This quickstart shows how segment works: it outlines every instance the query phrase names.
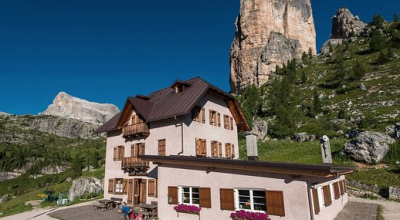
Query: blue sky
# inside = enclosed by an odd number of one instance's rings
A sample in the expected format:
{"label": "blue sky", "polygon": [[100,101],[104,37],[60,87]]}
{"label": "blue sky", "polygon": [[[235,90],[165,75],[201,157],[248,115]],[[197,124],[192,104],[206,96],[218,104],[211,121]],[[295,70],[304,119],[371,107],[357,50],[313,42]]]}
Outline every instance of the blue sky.
{"label": "blue sky", "polygon": [[[177,0],[157,0],[147,1],[125,0],[13,0],[0,2],[0,111],[16,114],[36,114],[45,110],[59,92],[64,91],[72,95],[91,101],[116,104],[121,109],[128,95],[143,94],[168,86],[176,79],[187,79],[198,76],[229,92],[229,51],[235,30],[234,21],[239,12],[239,0],[205,0],[199,1]],[[388,20],[392,20],[392,15],[400,12],[400,2],[391,0],[370,1],[360,0],[312,0],[317,33],[317,44],[318,48],[328,39],[331,29],[331,18],[340,6],[345,6],[365,21],[370,21],[373,14],[380,13]]]}

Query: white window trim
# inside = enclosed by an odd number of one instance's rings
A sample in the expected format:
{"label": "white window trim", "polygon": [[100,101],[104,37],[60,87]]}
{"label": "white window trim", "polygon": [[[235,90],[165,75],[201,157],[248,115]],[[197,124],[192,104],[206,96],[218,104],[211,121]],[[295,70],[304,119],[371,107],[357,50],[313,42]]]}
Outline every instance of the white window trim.
{"label": "white window trim", "polygon": [[[115,193],[122,193],[123,191],[123,183],[122,182],[124,181],[121,180],[117,180],[117,182],[115,185]],[[120,181],[120,183],[118,183],[118,181]]]}
{"label": "white window trim", "polygon": [[[194,204],[191,202],[193,201],[192,198],[192,189],[194,188],[198,188],[200,192],[200,187],[196,186],[179,186],[178,189],[178,203],[180,204],[184,204],[198,206],[201,204]],[[183,203],[182,196],[183,188],[189,188],[190,202],[191,203]],[[199,199],[199,203],[200,203],[200,197]]]}
{"label": "white window trim", "polygon": [[320,210],[321,210],[326,207],[324,205],[324,200],[323,196],[322,187],[317,187],[317,192],[319,204]]}
{"label": "white window trim", "polygon": [[[266,191],[265,189],[251,188],[235,188],[234,191],[235,210],[236,211],[242,210],[254,212],[258,212],[263,213],[267,211],[254,210],[254,202],[253,191]],[[250,197],[251,209],[240,209],[239,206],[239,190],[249,190],[250,192]],[[267,207],[266,201],[265,204]],[[268,207],[267,208],[268,210]]]}

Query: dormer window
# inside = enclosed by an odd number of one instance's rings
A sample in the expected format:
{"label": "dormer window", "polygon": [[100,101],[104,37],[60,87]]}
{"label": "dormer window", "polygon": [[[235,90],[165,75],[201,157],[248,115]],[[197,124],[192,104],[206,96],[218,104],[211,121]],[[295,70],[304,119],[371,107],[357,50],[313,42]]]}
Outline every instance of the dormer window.
{"label": "dormer window", "polygon": [[175,88],[175,93],[179,93],[184,91],[184,85],[176,85]]}

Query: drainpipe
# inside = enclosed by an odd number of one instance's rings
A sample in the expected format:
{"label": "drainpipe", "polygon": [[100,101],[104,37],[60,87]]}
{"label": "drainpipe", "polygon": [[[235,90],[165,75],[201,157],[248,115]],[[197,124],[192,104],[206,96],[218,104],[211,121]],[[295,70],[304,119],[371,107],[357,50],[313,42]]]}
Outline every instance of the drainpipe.
{"label": "drainpipe", "polygon": [[312,191],[312,187],[307,187],[309,204],[310,217],[312,217],[309,219],[314,220],[314,215],[313,204],[312,200],[313,202]]}
{"label": "drainpipe", "polygon": [[[184,150],[184,146],[183,133],[183,122],[180,122],[181,130],[181,151],[177,153],[179,154],[176,155],[181,156],[179,155],[183,154]],[[176,114],[174,117],[174,118],[177,122],[178,121],[177,118]]]}

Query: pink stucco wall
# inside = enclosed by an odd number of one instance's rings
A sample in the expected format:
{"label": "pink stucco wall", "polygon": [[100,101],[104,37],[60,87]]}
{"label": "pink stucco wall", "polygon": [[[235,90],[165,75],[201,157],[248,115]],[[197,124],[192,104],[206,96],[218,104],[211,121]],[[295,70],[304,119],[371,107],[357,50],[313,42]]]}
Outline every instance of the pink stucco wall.
{"label": "pink stucco wall", "polygon": [[[196,147],[195,138],[207,139],[207,156],[211,156],[211,141],[217,141],[222,142],[222,151],[224,156],[225,143],[231,143],[235,145],[235,155],[237,159],[239,155],[237,131],[236,125],[233,130],[225,129],[223,123],[223,114],[233,117],[224,100],[211,94],[207,93],[201,99],[197,105],[205,108],[206,124],[198,122],[192,121],[191,114],[158,121],[150,123],[150,135],[147,137],[141,137],[134,139],[126,139],[122,137],[121,131],[108,132],[107,137],[105,175],[105,198],[116,197],[122,198],[126,201],[128,195],[114,195],[108,193],[108,180],[116,178],[132,179],[134,178],[121,170],[121,161],[113,161],[113,149],[117,146],[125,146],[125,150],[124,157],[129,157],[131,154],[131,145],[138,143],[145,143],[145,155],[158,155],[158,139],[166,139],[166,155],[178,155],[182,150],[182,131],[181,122],[183,125],[183,153],[180,155],[189,156],[196,156]],[[209,124],[209,110],[211,109],[221,113],[221,127],[217,127]],[[149,174],[156,167],[150,163],[150,167]],[[157,199],[151,197],[146,200],[149,202]],[[148,177],[136,177],[145,179]]]}
{"label": "pink stucco wall", "polygon": [[[158,192],[158,214],[161,219],[178,219],[177,214],[173,209],[174,205],[168,205],[168,186],[181,186],[204,187],[211,188],[211,197],[212,209],[202,208],[201,213],[201,219],[214,220],[231,220],[230,215],[233,211],[226,211],[220,210],[220,200],[219,189],[224,188],[240,188],[270,190],[283,191],[285,213],[285,217],[270,215],[272,220],[282,219],[299,220],[305,220],[312,219],[313,211],[309,198],[311,184],[317,181],[324,185],[334,181],[338,181],[338,177],[330,180],[323,178],[302,177],[293,179],[291,175],[272,174],[226,170],[216,170],[206,174],[206,169],[200,168],[186,167],[167,165],[160,165],[158,168],[159,179]],[[339,200],[332,200],[332,206],[321,208],[321,212],[316,216],[315,220],[332,220],[342,208],[347,201],[347,194]],[[184,219],[198,219],[198,216],[179,213],[179,218]]]}

